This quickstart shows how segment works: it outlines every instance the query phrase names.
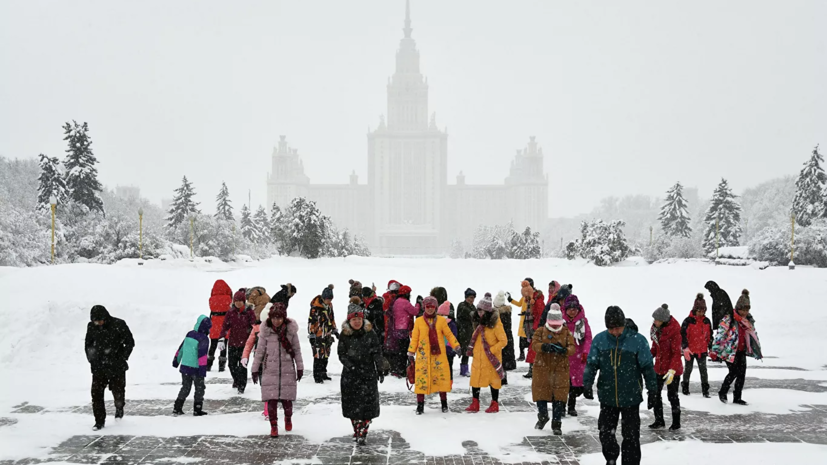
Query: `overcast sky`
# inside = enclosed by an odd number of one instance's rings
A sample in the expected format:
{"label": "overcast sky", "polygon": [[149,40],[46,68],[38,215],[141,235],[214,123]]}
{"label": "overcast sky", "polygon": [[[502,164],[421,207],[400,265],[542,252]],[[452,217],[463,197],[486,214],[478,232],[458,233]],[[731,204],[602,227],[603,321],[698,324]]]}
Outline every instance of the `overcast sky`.
{"label": "overcast sky", "polygon": [[[634,194],[661,195],[677,179],[708,197],[723,175],[737,192],[776,176],[797,173],[816,143],[827,144],[827,1],[612,2],[412,0],[413,33],[430,86],[430,110],[437,113],[437,125],[448,128],[449,184],[462,169],[469,184],[502,183],[515,152],[534,135],[545,150],[545,169],[550,175],[550,216],[568,216],[590,211],[604,196]],[[137,185],[151,201],[170,197],[184,175],[194,182],[204,211],[211,212],[222,180],[228,183],[236,208],[245,202],[250,188],[254,207],[264,202],[271,151],[281,134],[302,154],[307,175],[316,183],[346,183],[352,169],[366,182],[366,134],[386,111],[386,83],[393,70],[404,17],[404,0],[195,2],[17,1],[0,1],[0,155],[12,158],[64,155],[61,125],[71,119],[89,122],[101,180],[106,186]]]}

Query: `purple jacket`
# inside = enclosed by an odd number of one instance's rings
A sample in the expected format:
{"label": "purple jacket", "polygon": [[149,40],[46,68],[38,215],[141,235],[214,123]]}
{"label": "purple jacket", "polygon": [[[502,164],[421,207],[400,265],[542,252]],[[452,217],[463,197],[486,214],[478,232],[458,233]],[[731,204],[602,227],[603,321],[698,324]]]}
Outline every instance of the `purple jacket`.
{"label": "purple jacket", "polygon": [[399,330],[405,330],[410,331],[413,327],[413,318],[419,314],[419,310],[417,306],[412,305],[408,299],[404,298],[398,298],[393,305],[394,329]]}
{"label": "purple jacket", "polygon": [[252,307],[249,306],[240,311],[233,306],[227,313],[223,323],[219,338],[226,338],[229,331],[229,336],[227,340],[227,346],[237,348],[244,347],[255,322],[255,315]]}
{"label": "purple jacket", "polygon": [[569,365],[571,386],[578,387],[583,386],[583,376],[586,364],[583,358],[583,354],[589,355],[592,341],[592,334],[582,306],[580,306],[580,311],[573,319],[568,316],[567,312],[563,311],[563,316],[569,331],[573,336],[575,340],[575,354],[569,357]]}
{"label": "purple jacket", "polygon": [[206,377],[208,357],[208,351],[210,343],[209,335],[212,324],[209,317],[202,315],[198,319],[193,330],[188,332],[186,337],[177,350],[173,362],[173,367],[180,367],[179,371],[183,374],[198,377]]}

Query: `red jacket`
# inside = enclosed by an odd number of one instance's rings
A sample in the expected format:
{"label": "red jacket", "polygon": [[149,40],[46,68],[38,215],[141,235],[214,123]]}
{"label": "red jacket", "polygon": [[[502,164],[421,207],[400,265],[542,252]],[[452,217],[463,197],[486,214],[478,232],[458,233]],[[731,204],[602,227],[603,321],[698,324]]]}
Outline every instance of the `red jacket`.
{"label": "red jacket", "polygon": [[212,326],[210,332],[210,339],[218,339],[227,313],[233,303],[233,294],[231,289],[224,280],[217,280],[214,284],[212,289],[211,296],[209,300],[210,315]]}
{"label": "red jacket", "polygon": [[712,334],[711,323],[709,319],[705,317],[700,321],[691,311],[690,314],[683,322],[681,327],[682,349],[688,348],[692,354],[707,354],[712,343]]}
{"label": "red jacket", "polygon": [[672,368],[675,372],[675,376],[680,376],[683,372],[681,341],[681,329],[674,317],[670,317],[670,321],[658,328],[653,325],[651,333],[652,339],[651,353],[655,360],[654,370],[657,375],[664,375]]}
{"label": "red jacket", "polygon": [[[530,312],[533,319],[532,325],[532,329],[536,330],[546,322],[542,321],[542,314],[544,311],[545,306],[543,293],[537,289],[533,296],[534,303],[525,311]],[[528,363],[534,363],[536,355],[531,345],[530,344],[526,361]]]}

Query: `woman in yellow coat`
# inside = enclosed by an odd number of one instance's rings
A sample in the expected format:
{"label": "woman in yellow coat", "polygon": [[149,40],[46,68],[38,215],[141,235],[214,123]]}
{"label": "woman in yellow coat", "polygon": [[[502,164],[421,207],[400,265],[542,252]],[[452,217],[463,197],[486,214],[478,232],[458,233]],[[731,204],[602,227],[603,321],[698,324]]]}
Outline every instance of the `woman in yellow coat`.
{"label": "woman in yellow coat", "polygon": [[415,392],[417,396],[417,408],[416,412],[419,416],[424,413],[424,403],[425,395],[438,392],[441,400],[442,412],[448,412],[447,399],[447,392],[452,389],[451,373],[446,350],[446,340],[455,351],[459,351],[460,345],[450,328],[445,317],[437,315],[438,300],[431,295],[423,300],[425,310],[423,316],[416,319],[411,337],[411,342],[408,349],[408,356],[411,360],[415,359],[416,372],[415,379]]}
{"label": "woman in yellow coat", "polygon": [[493,308],[491,293],[486,293],[484,298],[477,305],[477,311],[473,317],[475,328],[471,341],[467,349],[467,355],[473,357],[470,382],[472,389],[473,399],[471,404],[465,411],[472,412],[478,412],[480,406],[479,401],[480,389],[484,387],[490,387],[492,401],[486,413],[498,413],[498,395],[505,373],[502,364],[502,350],[506,347],[508,340],[498,314]]}

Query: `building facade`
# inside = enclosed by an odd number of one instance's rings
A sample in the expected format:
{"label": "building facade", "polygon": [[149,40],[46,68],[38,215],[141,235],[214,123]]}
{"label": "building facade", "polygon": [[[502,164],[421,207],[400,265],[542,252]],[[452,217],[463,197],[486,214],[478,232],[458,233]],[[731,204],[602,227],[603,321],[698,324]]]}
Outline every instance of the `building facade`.
{"label": "building facade", "polygon": [[518,231],[528,227],[538,231],[548,217],[548,180],[543,171],[543,154],[533,135],[525,149],[517,151],[508,176],[501,185],[467,185],[461,172],[454,184],[448,184],[447,163],[447,132],[437,127],[434,113],[429,118],[427,78],[420,72],[420,57],[413,38],[408,1],[401,43],[396,55],[396,70],[387,85],[387,120],[381,118],[378,127],[368,133],[368,178],[366,184],[359,184],[355,173],[351,175],[349,184],[333,185],[310,184],[297,150],[289,146],[284,135],[273,150],[271,171],[268,177],[268,204],[285,208],[293,198],[302,196],[314,201],[323,213],[329,216],[337,226],[362,236],[375,255],[446,255],[454,239],[461,240],[468,248],[475,229],[483,218],[500,218],[504,224],[510,218]]}

